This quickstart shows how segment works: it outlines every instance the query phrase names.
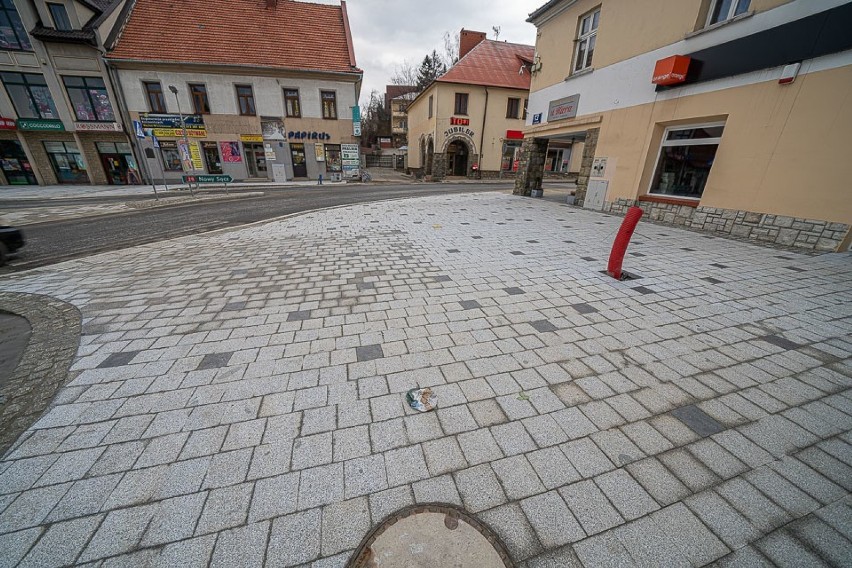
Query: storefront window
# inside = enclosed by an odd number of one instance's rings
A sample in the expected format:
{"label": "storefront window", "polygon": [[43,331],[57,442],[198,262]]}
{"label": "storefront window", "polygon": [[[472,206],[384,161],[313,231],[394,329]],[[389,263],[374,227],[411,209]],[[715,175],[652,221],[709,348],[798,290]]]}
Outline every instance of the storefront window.
{"label": "storefront window", "polygon": [[673,128],[666,131],[649,193],[661,195],[670,195],[697,199],[702,196],[722,135],[724,124],[712,124],[708,125]]}
{"label": "storefront window", "polygon": [[342,172],[341,146],[337,145],[325,144],[325,152],[326,168],[327,172]]}
{"label": "storefront window", "polygon": [[162,154],[164,170],[167,171],[182,171],[182,163],[180,154],[178,150],[176,141],[159,141],[160,149]]}
{"label": "storefront window", "polygon": [[0,167],[5,175],[8,184],[13,185],[29,185],[36,184],[37,182],[30,163],[19,141],[0,141]]}
{"label": "storefront window", "polygon": [[63,80],[78,121],[89,122],[114,122],[115,117],[103,79],[99,77],[66,77]]}
{"label": "storefront window", "polygon": [[0,73],[4,85],[11,99],[19,117],[24,118],[58,119],[58,115],[48,87],[43,75],[37,74],[9,73]]}
{"label": "storefront window", "polygon": [[96,146],[109,183],[113,185],[129,185],[141,183],[141,179],[137,165],[131,151],[130,143],[97,142]]}
{"label": "storefront window", "polygon": [[9,50],[21,50],[32,51],[32,46],[24,26],[12,0],[0,0],[0,49]]}
{"label": "storefront window", "polygon": [[570,162],[571,152],[570,146],[566,147],[550,147],[549,146],[545,163],[545,171],[559,172],[564,173],[568,171]]}
{"label": "storefront window", "polygon": [[503,146],[501,165],[501,171],[517,171],[519,164],[521,152],[521,141],[513,141],[511,142],[505,142]]}
{"label": "storefront window", "polygon": [[49,142],[45,141],[44,146],[59,183],[89,183],[89,179],[81,153],[74,142]]}

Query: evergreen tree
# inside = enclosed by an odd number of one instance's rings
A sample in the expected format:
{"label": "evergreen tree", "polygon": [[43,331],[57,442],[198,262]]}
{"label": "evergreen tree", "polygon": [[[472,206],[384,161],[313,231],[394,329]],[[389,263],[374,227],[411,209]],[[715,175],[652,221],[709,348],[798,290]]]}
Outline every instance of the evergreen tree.
{"label": "evergreen tree", "polygon": [[417,83],[418,91],[422,91],[430,83],[437,78],[445,73],[447,70],[446,66],[441,57],[437,53],[434,49],[431,54],[427,54],[424,58],[418,70],[417,79]]}

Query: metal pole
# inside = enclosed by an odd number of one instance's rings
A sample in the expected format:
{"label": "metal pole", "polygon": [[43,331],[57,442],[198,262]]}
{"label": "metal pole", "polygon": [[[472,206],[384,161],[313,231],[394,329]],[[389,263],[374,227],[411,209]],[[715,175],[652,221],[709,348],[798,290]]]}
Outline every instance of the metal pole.
{"label": "metal pole", "polygon": [[[188,155],[190,164],[192,167],[192,157],[183,114],[180,105],[177,88],[170,84],[169,88],[174,95],[175,95],[180,118],[182,133]],[[188,185],[192,196],[194,196],[194,193],[191,181]]]}
{"label": "metal pole", "polygon": [[164,175],[163,158],[162,149],[158,147],[159,161],[159,168],[161,172],[161,179],[164,185],[166,193],[169,189]]}

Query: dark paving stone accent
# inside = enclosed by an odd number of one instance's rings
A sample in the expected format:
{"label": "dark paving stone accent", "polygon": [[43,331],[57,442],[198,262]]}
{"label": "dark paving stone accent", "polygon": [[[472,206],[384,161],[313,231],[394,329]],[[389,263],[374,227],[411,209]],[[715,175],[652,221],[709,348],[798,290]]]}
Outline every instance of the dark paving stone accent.
{"label": "dark paving stone accent", "polygon": [[463,300],[459,302],[459,303],[464,310],[472,309],[481,308],[481,306],[478,301],[474,300]]}
{"label": "dark paving stone accent", "polygon": [[804,272],[807,270],[805,269],[797,267],[789,266],[788,267],[784,267],[795,272],[800,272],[798,273]]}
{"label": "dark paving stone accent", "polygon": [[195,370],[205,370],[221,368],[227,366],[229,361],[233,354],[233,352],[226,352],[222,353],[206,354],[203,358]]}
{"label": "dark paving stone accent", "polygon": [[10,292],[0,292],[0,311],[12,313],[25,318],[30,324],[29,340],[14,369],[0,385],[0,457],[37,420],[48,407],[55,394],[69,379],[68,371],[77,351],[81,330],[81,315],[78,309],[70,304],[47,296]]}
{"label": "dark paving stone accent", "polygon": [[247,269],[236,269],[238,270],[234,270],[231,272],[232,276],[236,276],[245,275],[249,272],[248,271]]}
{"label": "dark paving stone accent", "polygon": [[508,288],[503,288],[503,289],[507,294],[512,295],[520,295],[525,294],[524,290],[518,287],[506,287]]}
{"label": "dark paving stone accent", "polygon": [[794,258],[782,255],[775,255],[774,257],[779,259],[786,260],[794,260]]}
{"label": "dark paving stone accent", "polygon": [[374,290],[375,288],[375,284],[371,282],[360,282],[355,285],[358,291]]}
{"label": "dark paving stone accent", "polygon": [[109,302],[94,302],[87,304],[86,308],[87,310],[100,311],[114,310],[115,309],[123,308],[128,305],[128,301],[111,301]]}
{"label": "dark paving stone accent", "polygon": [[447,252],[450,253],[457,253],[462,252],[458,249],[448,249]]}
{"label": "dark paving stone accent", "polygon": [[382,346],[378,344],[373,344],[369,345],[361,346],[356,347],[356,353],[357,361],[361,362],[379,359],[384,357]]}
{"label": "dark paving stone accent", "polygon": [[689,252],[693,252],[696,250],[691,248],[685,247],[681,247],[681,249],[680,250]]}
{"label": "dark paving stone accent", "polygon": [[649,294],[656,293],[656,291],[652,289],[642,286],[632,287],[631,289],[644,295]]}
{"label": "dark paving stone accent", "polygon": [[629,254],[635,257],[645,257],[646,255],[640,252],[631,252]]}
{"label": "dark paving stone accent", "polygon": [[448,275],[437,275],[439,276],[434,276],[433,279],[436,282],[443,282],[452,281],[452,278]]}
{"label": "dark paving stone accent", "polygon": [[226,304],[223,309],[225,311],[232,311],[239,310],[245,308],[247,301],[240,301],[238,302],[231,302]]}
{"label": "dark paving stone accent", "polygon": [[722,280],[720,280],[713,277],[705,277],[701,279],[709,283],[714,284],[719,284],[725,282]]}
{"label": "dark paving stone accent", "polygon": [[466,222],[462,222],[461,225],[470,225],[470,223]]}
{"label": "dark paving stone accent", "polygon": [[111,354],[102,362],[96,368],[111,368],[128,365],[132,360],[141,351],[129,351],[127,352],[120,352]]}
{"label": "dark paving stone accent", "polygon": [[510,254],[515,255],[523,255],[526,254],[520,251],[510,251]]}
{"label": "dark paving stone accent", "polygon": [[721,432],[725,429],[723,425],[707,414],[695,405],[688,405],[671,411],[671,414],[677,418],[697,434],[702,437],[706,437]]}
{"label": "dark paving stone accent", "polygon": [[585,314],[597,312],[598,310],[586,303],[578,303],[571,306],[581,314]]}
{"label": "dark paving stone accent", "polygon": [[297,321],[304,321],[310,319],[311,315],[311,310],[300,310],[302,311],[297,311],[289,313],[287,319],[288,322]]}
{"label": "dark paving stone accent", "polygon": [[564,240],[563,243],[570,244],[574,244],[575,242],[576,241],[568,240]]}
{"label": "dark paving stone accent", "polygon": [[481,239],[484,237],[480,236],[472,236],[472,239]]}
{"label": "dark paving stone accent", "polygon": [[558,331],[556,330],[560,329],[547,320],[538,320],[530,322],[529,323],[535,330],[541,333]]}
{"label": "dark paving stone accent", "polygon": [[724,269],[728,268],[728,265],[726,265],[718,263],[712,263],[709,265],[720,269]]}
{"label": "dark paving stone accent", "polygon": [[662,233],[658,233],[659,236],[669,236],[668,234]]}
{"label": "dark paving stone accent", "polygon": [[597,259],[593,257],[583,256],[585,257],[581,257],[581,259],[588,262],[592,262],[597,261]]}
{"label": "dark paving stone accent", "polygon": [[786,350],[794,350],[802,347],[802,345],[777,335],[771,334],[758,338],[766,342]]}
{"label": "dark paving stone accent", "polygon": [[536,240],[535,240],[528,240],[527,243],[529,243],[536,244],[540,242]]}

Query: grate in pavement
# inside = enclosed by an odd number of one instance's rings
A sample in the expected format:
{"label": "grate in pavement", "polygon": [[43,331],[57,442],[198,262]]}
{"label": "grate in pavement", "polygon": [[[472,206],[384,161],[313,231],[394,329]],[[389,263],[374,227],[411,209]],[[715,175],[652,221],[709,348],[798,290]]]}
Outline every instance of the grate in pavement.
{"label": "grate in pavement", "polygon": [[792,341],[780,336],[774,334],[770,334],[762,337],[760,339],[771,344],[786,350],[793,350],[802,347],[802,345],[798,343]]}
{"label": "grate in pavement", "polygon": [[672,410],[671,414],[677,418],[698,435],[702,437],[706,437],[720,432],[724,430],[724,426],[712,417],[707,414],[695,405],[689,405]]}
{"label": "grate in pavement", "polygon": [[368,361],[383,358],[384,356],[382,346],[378,344],[373,344],[369,345],[361,346],[356,347],[356,357],[358,362]]}
{"label": "grate in pavement", "polygon": [[196,369],[197,370],[204,370],[221,368],[227,366],[230,359],[234,352],[226,352],[222,353],[205,354]]}
{"label": "grate in pavement", "polygon": [[114,353],[110,355],[102,362],[98,366],[98,368],[109,368],[127,365],[141,351],[128,351],[124,352]]}

